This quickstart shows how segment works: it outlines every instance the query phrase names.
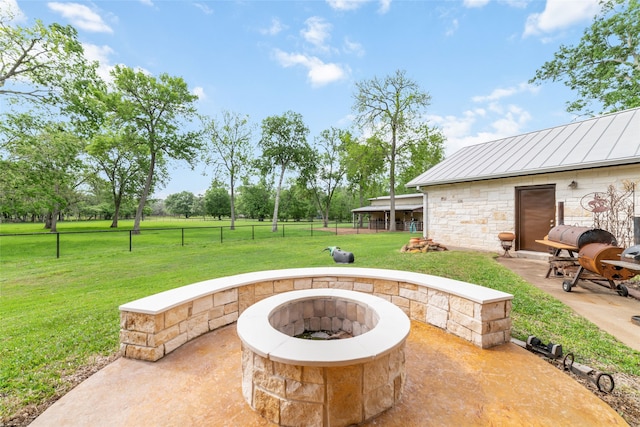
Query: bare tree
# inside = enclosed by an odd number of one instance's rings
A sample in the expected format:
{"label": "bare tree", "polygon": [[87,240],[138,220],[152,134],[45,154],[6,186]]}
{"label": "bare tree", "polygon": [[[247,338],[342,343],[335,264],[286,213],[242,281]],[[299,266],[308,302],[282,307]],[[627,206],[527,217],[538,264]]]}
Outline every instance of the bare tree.
{"label": "bare tree", "polygon": [[376,77],[356,83],[357,91],[353,108],[357,114],[355,122],[361,129],[374,135],[384,143],[383,151],[389,167],[390,222],[389,231],[396,231],[395,210],[395,184],[396,164],[398,153],[402,146],[411,143],[408,136],[413,133],[413,129],[418,128],[422,112],[430,104],[430,95],[420,89],[417,83],[406,77],[405,72],[399,70],[393,75],[380,80]]}

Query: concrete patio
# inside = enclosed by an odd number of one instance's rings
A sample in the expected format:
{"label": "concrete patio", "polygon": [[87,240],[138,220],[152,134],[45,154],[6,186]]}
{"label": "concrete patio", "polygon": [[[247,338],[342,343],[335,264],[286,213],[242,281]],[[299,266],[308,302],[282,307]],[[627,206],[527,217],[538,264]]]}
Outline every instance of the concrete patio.
{"label": "concrete patio", "polygon": [[[613,409],[567,375],[538,357],[513,344],[506,344],[485,350],[434,327],[413,321],[406,347],[406,384],[400,404],[365,424],[371,426],[543,426],[579,425],[584,426],[624,426],[628,425]],[[202,336],[156,362],[120,358],[89,378],[49,408],[30,425],[35,426],[264,426],[271,425],[248,406],[241,394],[241,345],[233,324]]]}

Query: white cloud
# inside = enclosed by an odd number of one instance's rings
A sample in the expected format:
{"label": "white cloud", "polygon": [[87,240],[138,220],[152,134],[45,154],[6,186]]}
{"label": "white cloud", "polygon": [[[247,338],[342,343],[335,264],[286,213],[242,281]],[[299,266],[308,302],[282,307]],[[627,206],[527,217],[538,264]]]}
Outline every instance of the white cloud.
{"label": "white cloud", "polygon": [[533,0],[500,0],[501,2],[506,4],[509,6],[517,8],[524,8],[528,6],[528,4]]}
{"label": "white cloud", "polygon": [[459,26],[459,22],[458,19],[453,19],[451,22],[451,23],[445,34],[447,36],[451,36],[457,31]]}
{"label": "white cloud", "polygon": [[207,15],[210,15],[214,13],[214,10],[210,8],[207,4],[195,2],[193,5]]}
{"label": "white cloud", "polygon": [[153,2],[151,1],[153,0],[139,0],[141,3],[147,6],[154,6]]}
{"label": "white cloud", "polygon": [[205,92],[203,87],[198,86],[193,88],[192,92],[197,96],[199,100],[203,100],[207,99],[207,96]]}
{"label": "white cloud", "polygon": [[112,48],[106,45],[100,46],[83,42],[83,48],[85,57],[90,61],[98,61],[99,63],[97,73],[104,81],[110,81],[111,79],[110,73],[114,66],[114,65],[110,63],[110,57],[114,52]]}
{"label": "white cloud", "polygon": [[317,57],[301,54],[287,53],[277,49],[274,52],[275,59],[285,68],[298,65],[302,66],[307,69],[307,75],[309,80],[313,86],[322,86],[346,78],[349,70],[335,63],[325,63]]}
{"label": "white cloud", "polygon": [[[451,115],[445,116],[432,115],[428,117],[429,121],[440,127],[446,137],[446,154],[450,155],[464,147],[517,135],[523,133],[523,128],[531,119],[529,112],[515,105],[510,105],[506,107],[495,107],[489,110],[481,108],[465,111],[460,117]],[[503,113],[497,113],[499,109]],[[479,130],[473,130],[479,127]]]}
{"label": "white cloud", "polygon": [[0,0],[0,16],[5,17],[11,17],[13,22],[18,23],[23,23],[27,21],[27,18],[22,11],[18,5],[16,0]]}
{"label": "white cloud", "polygon": [[479,8],[483,7],[489,3],[489,0],[464,0],[463,3],[464,7],[471,8]]}
{"label": "white cloud", "polygon": [[488,95],[472,97],[472,101],[481,105],[473,109],[467,110],[460,116],[449,115],[445,116],[430,116],[429,120],[439,126],[447,138],[446,147],[447,154],[451,154],[466,146],[495,140],[521,134],[532,117],[528,111],[515,104],[502,104],[501,102],[506,98],[521,94],[535,94],[540,89],[525,82],[514,86],[505,88],[496,88]]}
{"label": "white cloud", "polygon": [[515,86],[504,88],[497,88],[492,91],[489,95],[479,96],[475,96],[471,99],[475,102],[483,102],[494,101],[517,94],[525,92],[532,93],[537,93],[540,89],[540,87],[524,82]]}
{"label": "white cloud", "polygon": [[354,54],[359,57],[360,57],[364,56],[365,52],[365,50],[361,44],[357,42],[354,42],[347,38],[345,38],[344,43],[344,51],[349,54]]}
{"label": "white cloud", "polygon": [[521,133],[523,128],[531,119],[531,114],[527,111],[516,105],[510,105],[506,107],[506,111],[502,117],[495,120],[491,123],[491,127],[494,129],[494,133],[499,136],[494,139],[517,135]]}
{"label": "white cloud", "polygon": [[282,24],[278,18],[273,18],[270,27],[263,29],[260,30],[260,33],[267,35],[276,35],[280,33],[282,31],[287,28],[286,26]]}
{"label": "white cloud", "polygon": [[[358,9],[365,4],[372,0],[326,0],[328,4],[332,9],[342,11],[347,11],[354,10]],[[383,14],[387,13],[389,11],[392,1],[393,0],[379,0],[378,2],[379,4],[378,13]]]}
{"label": "white cloud", "polygon": [[102,19],[101,17],[87,6],[77,3],[71,3],[49,2],[48,7],[53,11],[59,13],[64,17],[71,21],[73,25],[81,29],[92,32],[101,32],[112,33],[113,31]]}
{"label": "white cloud", "polygon": [[327,0],[327,2],[332,9],[344,11],[355,10],[359,8],[364,4],[370,0]]}
{"label": "white cloud", "polygon": [[582,0],[578,1],[556,0],[547,0],[543,13],[537,13],[529,15],[526,22],[523,36],[546,34],[559,30],[564,29],[579,22],[591,20],[597,14],[600,9],[599,0]]}
{"label": "white cloud", "polygon": [[315,46],[323,50],[328,49],[324,42],[330,38],[331,24],[326,22],[323,18],[315,16],[308,18],[305,22],[306,28],[300,31],[300,33],[305,40]]}
{"label": "white cloud", "polygon": [[391,4],[392,0],[380,0],[379,3],[378,13],[383,14],[387,13],[389,11]]}

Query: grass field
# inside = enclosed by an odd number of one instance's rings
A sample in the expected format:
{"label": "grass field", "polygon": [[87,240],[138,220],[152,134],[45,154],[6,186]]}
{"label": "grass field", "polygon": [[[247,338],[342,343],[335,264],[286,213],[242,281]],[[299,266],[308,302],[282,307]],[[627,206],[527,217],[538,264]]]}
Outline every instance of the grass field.
{"label": "grass field", "polygon": [[[357,267],[391,268],[445,276],[513,293],[513,336],[522,339],[533,334],[548,342],[562,343],[564,350],[576,354],[576,360],[605,371],[640,375],[640,353],[625,346],[584,319],[574,314],[560,302],[540,291],[497,263],[489,253],[455,251],[421,254],[403,254],[398,250],[408,241],[409,233],[389,233],[340,235],[300,228],[299,233],[285,226],[285,237],[263,226],[266,236],[250,238],[247,229],[225,230],[226,239],[194,236],[214,230],[205,227],[229,225],[214,221],[182,223],[145,221],[142,234],[133,237],[134,249],[129,252],[128,233],[63,234],[62,239],[62,257],[55,259],[54,235],[0,236],[0,423],[28,405],[35,405],[68,391],[69,383],[66,378],[98,357],[112,355],[118,351],[119,321],[119,305],[147,295],[206,279],[258,270],[335,265],[327,252],[321,251],[328,246],[339,246],[354,253]],[[110,223],[60,223],[59,231],[104,230]],[[13,225],[1,224],[0,234],[41,232],[41,224]],[[183,246],[180,230],[155,230],[188,226],[187,237]],[[200,231],[190,227],[204,227]]]}

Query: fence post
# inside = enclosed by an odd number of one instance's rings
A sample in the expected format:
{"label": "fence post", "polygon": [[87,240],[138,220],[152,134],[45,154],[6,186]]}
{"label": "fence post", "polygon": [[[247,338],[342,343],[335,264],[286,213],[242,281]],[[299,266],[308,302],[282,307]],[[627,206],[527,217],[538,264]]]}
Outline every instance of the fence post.
{"label": "fence post", "polygon": [[285,235],[285,224],[282,224],[282,236],[284,239]]}
{"label": "fence post", "polygon": [[250,226],[252,227],[252,240],[255,240],[255,225]]}
{"label": "fence post", "polygon": [[129,251],[132,252],[132,230],[129,230]]}
{"label": "fence post", "polygon": [[184,246],[184,228],[181,229],[181,234],[182,246]]}
{"label": "fence post", "polygon": [[222,245],[223,241],[223,228],[221,225],[220,230],[220,242]]}
{"label": "fence post", "polygon": [[335,234],[338,235],[338,220],[336,220],[335,230]]}
{"label": "fence post", "polygon": [[313,223],[311,223],[310,228],[311,233],[311,237],[313,237]]}
{"label": "fence post", "polygon": [[60,233],[58,232],[56,232],[56,257],[59,258],[60,258]]}

